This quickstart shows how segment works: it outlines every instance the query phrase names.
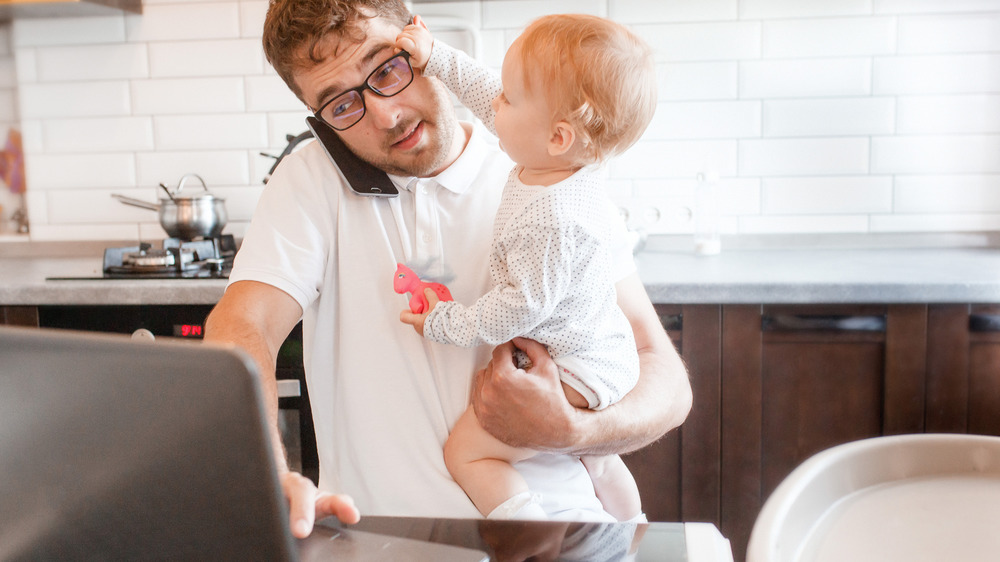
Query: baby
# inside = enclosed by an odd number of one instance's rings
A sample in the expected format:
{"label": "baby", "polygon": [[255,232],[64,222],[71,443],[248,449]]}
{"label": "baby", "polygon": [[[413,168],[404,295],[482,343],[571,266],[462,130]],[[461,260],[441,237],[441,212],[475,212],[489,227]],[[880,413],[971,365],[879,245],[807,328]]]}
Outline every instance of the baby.
{"label": "baby", "polygon": [[[516,164],[508,178],[494,224],[490,272],[494,287],[470,306],[439,300],[427,292],[430,308],[419,315],[405,309],[400,318],[430,340],[462,346],[497,345],[522,335],[545,345],[558,367],[566,398],[576,408],[602,409],[622,398],[635,384],[640,372],[631,326],[617,304],[611,261],[611,231],[614,214],[593,166],[627,149],[640,137],[654,114],[657,97],[653,58],[649,47],[625,27],[605,19],[582,15],[553,15],[534,20],[508,49],[499,77],[460,51],[435,42],[419,17],[398,36],[396,47],[409,52],[412,66],[437,77],[498,136],[502,148]],[[445,445],[445,462],[453,477],[487,518],[545,519],[545,513],[512,464],[537,452],[510,447],[483,430],[470,406],[455,425]],[[605,510],[621,521],[642,516],[638,492],[631,474],[618,455],[581,457]]]}

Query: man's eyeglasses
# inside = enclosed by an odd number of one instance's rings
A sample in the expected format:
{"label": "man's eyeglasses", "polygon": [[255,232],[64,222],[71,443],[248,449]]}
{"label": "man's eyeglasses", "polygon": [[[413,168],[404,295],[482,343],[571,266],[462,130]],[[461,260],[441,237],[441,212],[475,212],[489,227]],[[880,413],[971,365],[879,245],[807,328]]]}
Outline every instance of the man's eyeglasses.
{"label": "man's eyeglasses", "polygon": [[413,79],[413,72],[409,62],[410,55],[405,51],[400,51],[379,66],[368,76],[363,84],[347,91],[324,103],[313,115],[334,129],[340,131],[346,130],[359,122],[365,114],[366,108],[363,94],[365,90],[370,90],[381,97],[391,97],[399,93],[409,86]]}

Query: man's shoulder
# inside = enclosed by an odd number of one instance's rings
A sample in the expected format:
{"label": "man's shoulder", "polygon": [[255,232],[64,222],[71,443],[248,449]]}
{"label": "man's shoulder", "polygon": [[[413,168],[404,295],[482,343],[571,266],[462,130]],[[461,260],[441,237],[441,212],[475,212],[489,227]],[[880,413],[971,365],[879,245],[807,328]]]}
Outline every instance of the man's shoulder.
{"label": "man's shoulder", "polygon": [[467,193],[479,191],[483,186],[492,186],[499,194],[513,164],[507,155],[500,149],[496,138],[479,123],[466,123],[462,126],[468,126],[472,129],[465,147],[457,159],[443,172],[437,178],[444,185],[449,185],[457,192]]}
{"label": "man's shoulder", "polygon": [[338,193],[343,184],[342,180],[336,169],[321,145],[313,140],[302,144],[300,148],[283,158],[268,182],[267,189],[291,192],[307,196],[311,193],[322,192],[329,194]]}
{"label": "man's shoulder", "polygon": [[313,140],[302,143],[301,147],[285,157],[279,166],[279,170],[282,166],[288,166],[289,168],[301,173],[308,173],[315,176],[334,175],[334,168],[332,162],[322,146],[318,141]]}
{"label": "man's shoulder", "polygon": [[466,151],[473,147],[475,157],[481,166],[487,165],[494,169],[502,169],[501,182],[505,182],[509,172],[515,165],[508,155],[500,148],[498,139],[479,121],[472,123],[473,129]]}

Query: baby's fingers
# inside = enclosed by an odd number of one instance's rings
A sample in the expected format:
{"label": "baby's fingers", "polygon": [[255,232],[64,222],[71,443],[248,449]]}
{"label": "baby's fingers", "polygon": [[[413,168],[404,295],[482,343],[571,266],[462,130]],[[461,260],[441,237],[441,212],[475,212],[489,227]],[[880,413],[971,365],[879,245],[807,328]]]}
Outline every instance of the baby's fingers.
{"label": "baby's fingers", "polygon": [[406,28],[404,28],[403,32],[397,37],[395,45],[397,49],[406,51],[412,54],[415,49],[416,51],[416,43],[412,37],[408,36]]}

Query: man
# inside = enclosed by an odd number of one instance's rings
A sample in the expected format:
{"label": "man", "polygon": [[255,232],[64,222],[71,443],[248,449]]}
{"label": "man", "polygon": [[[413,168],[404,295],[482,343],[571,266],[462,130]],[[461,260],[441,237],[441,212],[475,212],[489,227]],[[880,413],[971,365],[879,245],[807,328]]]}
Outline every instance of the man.
{"label": "man", "polygon": [[[285,82],[308,107],[335,128],[346,145],[364,159],[387,171],[401,193],[397,198],[360,197],[345,187],[318,144],[313,142],[285,159],[271,178],[245,237],[225,295],[208,319],[207,340],[240,345],[253,356],[261,370],[277,444],[277,403],[274,364],[278,347],[301,317],[304,329],[304,354],[320,457],[320,492],[303,476],[288,471],[282,450],[276,451],[282,484],[289,499],[293,534],[308,535],[315,517],[335,515],[351,523],[358,515],[348,493],[367,514],[479,517],[477,510],[446,472],[441,447],[470,398],[485,429],[509,444],[548,451],[516,466],[554,519],[606,519],[586,471],[574,455],[627,452],[646,445],[683,421],[690,407],[690,390],[682,362],[660,326],[626,251],[619,258],[618,300],[635,333],[641,367],[640,383],[619,403],[602,411],[576,410],[566,403],[555,367],[542,345],[522,339],[495,349],[468,349],[429,343],[397,319],[407,299],[392,292],[392,278],[397,262],[418,266],[422,273],[446,283],[457,301],[471,302],[489,287],[488,260],[491,224],[510,163],[483,129],[456,120],[447,92],[437,80],[413,72],[394,47],[396,36],[412,16],[399,0],[275,0],[269,8],[264,31],[265,53]],[[527,373],[513,368],[514,344],[525,351],[534,365]],[[386,87],[381,77],[397,72],[404,78]]]}

